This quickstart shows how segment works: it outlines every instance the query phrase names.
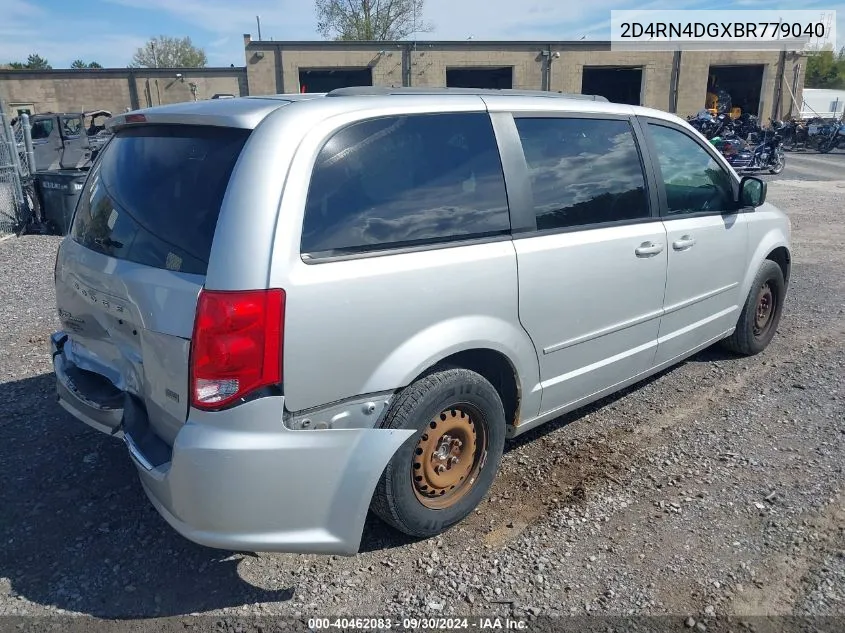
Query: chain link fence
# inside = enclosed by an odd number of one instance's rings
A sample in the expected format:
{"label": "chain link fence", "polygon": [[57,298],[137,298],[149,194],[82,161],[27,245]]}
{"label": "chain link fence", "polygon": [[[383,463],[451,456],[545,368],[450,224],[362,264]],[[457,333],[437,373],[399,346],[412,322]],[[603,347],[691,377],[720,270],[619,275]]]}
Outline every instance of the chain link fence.
{"label": "chain link fence", "polygon": [[0,237],[19,232],[29,220],[33,207],[36,203],[28,165],[25,137],[22,121],[16,120],[16,115],[9,111],[0,99]]}

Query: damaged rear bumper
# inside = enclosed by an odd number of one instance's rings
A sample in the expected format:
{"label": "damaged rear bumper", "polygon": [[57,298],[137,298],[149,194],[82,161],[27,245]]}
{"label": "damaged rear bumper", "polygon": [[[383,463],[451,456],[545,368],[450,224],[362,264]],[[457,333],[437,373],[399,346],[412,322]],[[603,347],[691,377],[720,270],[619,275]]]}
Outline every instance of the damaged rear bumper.
{"label": "damaged rear bumper", "polygon": [[[391,457],[414,431],[366,428],[356,429],[290,430],[283,424],[284,396],[260,398],[223,411],[207,412],[190,409],[188,420],[177,435],[171,448],[151,431],[143,406],[127,395],[119,429],[139,473],[143,488],[158,511],[175,530],[192,541],[211,547],[245,551],[274,551],[331,554],[353,554],[358,551],[363,527],[375,485]],[[114,428],[97,420],[79,390],[68,386],[65,360],[54,339],[54,355],[60,403],[74,416],[96,428],[112,433]]]}

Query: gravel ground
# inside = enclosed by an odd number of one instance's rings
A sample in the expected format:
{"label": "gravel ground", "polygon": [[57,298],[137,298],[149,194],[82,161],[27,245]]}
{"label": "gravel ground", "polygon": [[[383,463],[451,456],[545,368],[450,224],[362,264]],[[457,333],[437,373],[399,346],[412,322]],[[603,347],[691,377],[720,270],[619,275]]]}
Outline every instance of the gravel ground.
{"label": "gravel ground", "polygon": [[[110,619],[177,616],[178,631],[202,621],[221,630],[238,630],[219,619],[224,616],[288,615],[309,616],[497,615],[531,619],[557,615],[666,616],[673,629],[718,630],[723,616],[788,615],[833,616],[830,630],[845,628],[845,352],[845,226],[841,213],[845,181],[812,182],[781,179],[770,184],[770,200],[790,213],[794,234],[793,276],[780,332],[767,352],[755,358],[736,358],[714,348],[631,389],[510,442],[492,494],[468,520],[438,538],[417,542],[395,533],[373,517],[368,521],[360,554],[354,557],[231,553],[195,546],[172,531],[147,502],[122,444],[73,421],[56,404],[46,339],[55,326],[52,270],[58,238],[32,236],[0,243],[0,481],[0,615],[78,614]],[[161,630],[161,620],[147,620],[147,630]],[[206,621],[187,617],[199,613],[214,616]]]}

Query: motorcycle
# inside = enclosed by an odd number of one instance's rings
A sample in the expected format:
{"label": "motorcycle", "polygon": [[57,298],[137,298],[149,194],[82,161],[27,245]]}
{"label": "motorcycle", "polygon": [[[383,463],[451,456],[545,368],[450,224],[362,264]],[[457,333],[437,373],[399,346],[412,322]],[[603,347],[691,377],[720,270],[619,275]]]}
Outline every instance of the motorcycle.
{"label": "motorcycle", "polygon": [[807,128],[803,121],[793,118],[788,121],[774,120],[771,121],[771,128],[782,137],[785,151],[794,151],[799,145],[806,146],[808,139],[808,135]]}
{"label": "motorcycle", "polygon": [[687,118],[688,123],[707,138],[710,138],[710,133],[715,124],[715,118],[707,109],[699,111],[697,114],[691,116]]}
{"label": "motorcycle", "polygon": [[767,133],[761,143],[754,146],[747,141],[739,138],[728,138],[718,137],[711,139],[711,143],[723,154],[730,165],[740,174],[756,173],[766,171],[776,175],[782,173],[785,167],[785,154],[783,148],[782,138],[777,132]]}
{"label": "motorcycle", "polygon": [[814,124],[809,126],[809,132],[814,141],[815,148],[821,153],[828,153],[834,149],[845,146],[845,123],[841,120],[837,120],[832,122],[826,122],[822,124]]}
{"label": "motorcycle", "polygon": [[734,136],[736,135],[734,122],[727,113],[722,113],[715,116],[706,110],[703,110],[687,120],[690,124],[709,140],[717,137]]}
{"label": "motorcycle", "polygon": [[732,137],[739,136],[737,126],[735,122],[728,113],[720,113],[715,118],[715,122],[711,131],[711,138],[718,137]]}
{"label": "motorcycle", "polygon": [[739,118],[734,121],[734,130],[737,136],[741,138],[746,139],[754,134],[758,134],[762,131],[760,126],[758,117],[749,113],[743,113]]}

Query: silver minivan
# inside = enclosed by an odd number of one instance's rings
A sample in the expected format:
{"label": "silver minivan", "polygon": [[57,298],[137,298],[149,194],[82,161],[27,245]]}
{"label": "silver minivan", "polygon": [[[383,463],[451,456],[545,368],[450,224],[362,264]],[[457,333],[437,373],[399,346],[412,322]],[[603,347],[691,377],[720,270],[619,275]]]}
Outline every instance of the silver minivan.
{"label": "silver minivan", "polygon": [[192,541],[229,550],[356,553],[368,509],[401,531],[420,537],[436,535],[462,519],[480,503],[496,475],[506,439],[639,381],[719,341],[738,354],[757,354],[769,344],[778,326],[790,272],[790,223],[785,215],[765,201],[767,185],[756,177],[739,178],[708,142],[681,119],[659,111],[573,96],[497,91],[361,88],[316,95],[285,95],[185,103],[120,114],[110,122],[114,135],[90,171],[68,236],[60,246],[54,271],[61,330],[51,337],[59,403],[78,419],[125,442],[149,499],[172,527]]}

